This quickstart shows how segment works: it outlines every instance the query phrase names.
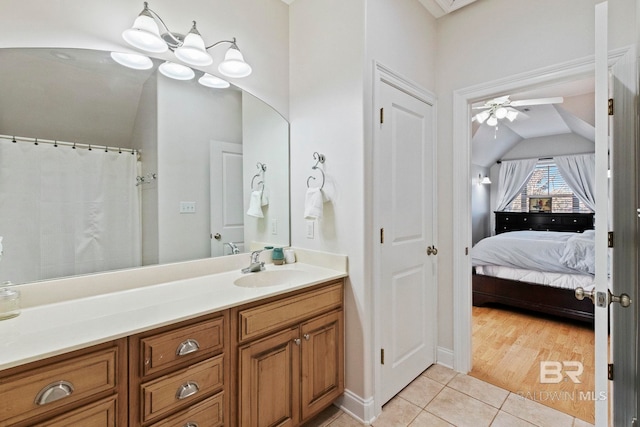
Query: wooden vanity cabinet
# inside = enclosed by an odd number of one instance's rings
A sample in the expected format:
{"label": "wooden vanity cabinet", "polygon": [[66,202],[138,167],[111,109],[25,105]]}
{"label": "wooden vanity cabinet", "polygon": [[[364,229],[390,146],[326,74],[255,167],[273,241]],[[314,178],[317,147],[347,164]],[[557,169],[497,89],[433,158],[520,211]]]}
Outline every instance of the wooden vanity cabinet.
{"label": "wooden vanity cabinet", "polygon": [[320,285],[289,296],[273,298],[231,309],[232,329],[235,339],[232,351],[235,356],[232,368],[238,374],[234,384],[235,408],[232,412],[232,425],[256,427],[269,426],[299,426],[328,406],[344,392],[343,293],[343,280]]}
{"label": "wooden vanity cabinet", "polygon": [[127,422],[127,355],[126,338],[5,370],[0,373],[0,426],[34,426],[61,427],[65,426],[108,427],[124,426]]}
{"label": "wooden vanity cabinet", "polygon": [[149,331],[129,337],[129,391],[130,399],[129,426],[187,426],[212,427],[223,426],[228,418],[228,393],[226,389],[229,382],[229,357],[228,310]]}

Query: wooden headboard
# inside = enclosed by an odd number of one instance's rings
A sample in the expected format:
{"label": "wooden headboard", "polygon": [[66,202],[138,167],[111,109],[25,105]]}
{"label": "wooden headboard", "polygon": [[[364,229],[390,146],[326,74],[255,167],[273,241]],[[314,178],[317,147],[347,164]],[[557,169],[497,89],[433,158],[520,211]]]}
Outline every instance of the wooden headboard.
{"label": "wooden headboard", "polygon": [[525,230],[550,231],[577,232],[581,232],[594,228],[594,213],[543,213],[511,212],[495,211],[495,232],[498,234],[510,231]]}

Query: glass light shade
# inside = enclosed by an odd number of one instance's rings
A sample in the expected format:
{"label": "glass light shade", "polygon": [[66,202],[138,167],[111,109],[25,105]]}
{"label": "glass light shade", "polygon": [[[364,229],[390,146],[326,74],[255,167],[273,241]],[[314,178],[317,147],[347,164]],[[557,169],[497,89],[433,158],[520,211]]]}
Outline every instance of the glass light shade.
{"label": "glass light shade", "polygon": [[167,51],[168,47],[165,41],[160,37],[158,26],[152,17],[142,14],[141,13],[135,20],[132,28],[125,30],[122,34],[123,39],[132,46],[145,51],[156,53],[161,53]]}
{"label": "glass light shade", "polygon": [[518,115],[518,111],[514,110],[509,110],[506,117],[510,122],[513,122],[516,118]]}
{"label": "glass light shade", "polygon": [[193,79],[195,75],[194,71],[190,68],[180,64],[175,63],[167,61],[159,66],[159,71],[167,77],[177,80],[188,80]]}
{"label": "glass light shade", "polygon": [[222,89],[230,87],[230,83],[224,80],[210,74],[206,73],[201,77],[200,77],[198,81],[201,85],[213,88],[217,88]]}
{"label": "glass light shade", "polygon": [[481,179],[480,183],[483,184],[491,184],[491,180],[490,179],[488,176],[485,176],[485,177]]}
{"label": "glass light shade", "polygon": [[481,125],[490,115],[491,114],[487,111],[482,111],[476,115],[476,119]]}
{"label": "glass light shade", "polygon": [[138,70],[145,70],[150,69],[153,65],[152,60],[148,57],[140,54],[128,53],[115,52],[111,52],[111,56],[113,60],[122,65],[126,67]]}
{"label": "glass light shade", "polygon": [[220,63],[218,68],[219,72],[225,76],[235,78],[240,78],[245,77],[251,74],[252,68],[244,60],[242,53],[236,48],[232,46],[226,52],[224,61]]}
{"label": "glass light shade", "polygon": [[497,119],[502,119],[506,117],[508,113],[508,111],[507,109],[503,107],[500,107],[495,110],[495,113],[494,113]]}
{"label": "glass light shade", "polygon": [[486,122],[488,126],[496,126],[498,123],[498,119],[494,116],[492,116],[488,118]]}
{"label": "glass light shade", "polygon": [[213,58],[207,53],[203,39],[199,34],[190,31],[185,38],[182,46],[177,48],[175,52],[176,57],[185,63],[196,66],[205,66],[209,65],[213,62]]}

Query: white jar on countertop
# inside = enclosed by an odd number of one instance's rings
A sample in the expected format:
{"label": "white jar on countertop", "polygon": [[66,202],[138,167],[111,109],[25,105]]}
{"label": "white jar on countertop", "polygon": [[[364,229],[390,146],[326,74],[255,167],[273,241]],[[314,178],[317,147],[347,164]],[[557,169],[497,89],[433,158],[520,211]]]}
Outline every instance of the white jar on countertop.
{"label": "white jar on countertop", "polygon": [[18,290],[11,287],[12,283],[10,282],[5,282],[0,289],[0,320],[10,319],[19,315],[20,313],[20,293]]}

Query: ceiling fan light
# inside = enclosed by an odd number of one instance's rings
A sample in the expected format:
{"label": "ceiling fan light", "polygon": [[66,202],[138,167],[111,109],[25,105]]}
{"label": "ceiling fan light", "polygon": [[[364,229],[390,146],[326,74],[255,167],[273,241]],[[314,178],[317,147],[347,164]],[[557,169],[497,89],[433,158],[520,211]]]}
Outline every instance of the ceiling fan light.
{"label": "ceiling fan light", "polygon": [[159,71],[167,77],[177,80],[191,80],[195,75],[194,71],[190,68],[180,64],[175,63],[167,61],[159,66]]}
{"label": "ceiling fan light", "polygon": [[132,53],[111,52],[110,56],[113,60],[121,65],[132,69],[141,70],[145,70],[150,69],[153,65],[152,60],[148,57],[144,55]]}
{"label": "ceiling fan light", "polygon": [[487,111],[483,111],[479,113],[478,113],[475,117],[478,122],[478,123],[482,124],[488,117],[489,119],[490,113]]}
{"label": "ceiling fan light", "polygon": [[487,119],[486,123],[490,126],[497,126],[498,122],[498,119],[494,116],[493,115]]}
{"label": "ceiling fan light", "polygon": [[224,60],[219,65],[218,69],[220,73],[227,77],[236,78],[240,78],[245,77],[251,74],[252,70],[251,66],[245,62],[242,54],[234,44],[226,51]]}
{"label": "ceiling fan light", "polygon": [[155,21],[145,9],[141,13],[134,22],[133,26],[122,33],[122,36],[125,41],[132,46],[148,52],[159,53],[167,51],[168,47],[165,41],[160,37],[158,25]]}
{"label": "ceiling fan light", "polygon": [[511,122],[513,122],[517,117],[519,113],[515,110],[509,110],[507,113],[506,118]]}
{"label": "ceiling fan light", "polygon": [[186,63],[195,66],[205,66],[209,65],[213,62],[213,58],[207,53],[204,42],[200,34],[196,28],[195,20],[191,29],[186,36],[182,45],[175,50],[175,54],[177,58]]}
{"label": "ceiling fan light", "polygon": [[508,113],[508,111],[506,108],[502,107],[498,107],[495,111],[494,113],[496,118],[498,119],[502,119],[506,117]]}
{"label": "ceiling fan light", "polygon": [[224,80],[210,74],[206,73],[201,77],[199,78],[198,82],[202,85],[208,87],[222,89],[230,87],[230,83]]}

